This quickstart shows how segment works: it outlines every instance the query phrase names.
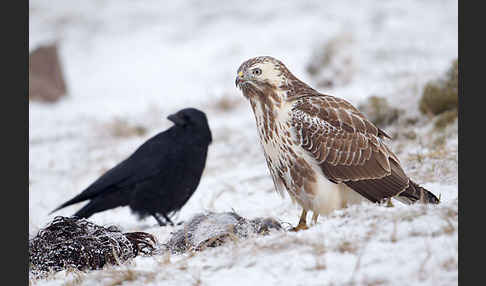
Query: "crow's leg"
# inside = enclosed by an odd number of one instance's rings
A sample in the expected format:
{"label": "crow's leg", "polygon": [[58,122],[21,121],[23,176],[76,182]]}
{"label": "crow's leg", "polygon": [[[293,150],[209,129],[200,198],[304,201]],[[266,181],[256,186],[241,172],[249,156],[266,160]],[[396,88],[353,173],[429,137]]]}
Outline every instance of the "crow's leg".
{"label": "crow's leg", "polygon": [[160,217],[156,214],[152,214],[152,216],[156,219],[159,224],[159,226],[166,226],[166,222],[162,221]]}
{"label": "crow's leg", "polygon": [[166,220],[171,226],[174,226],[174,224],[170,219],[165,213],[162,214],[163,216]]}

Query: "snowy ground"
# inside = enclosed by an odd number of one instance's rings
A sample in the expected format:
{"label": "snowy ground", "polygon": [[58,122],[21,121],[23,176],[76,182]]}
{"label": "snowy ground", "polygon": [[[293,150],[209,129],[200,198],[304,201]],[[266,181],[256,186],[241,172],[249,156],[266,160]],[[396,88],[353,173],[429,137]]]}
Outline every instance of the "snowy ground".
{"label": "snowy ground", "polygon": [[[241,62],[256,55],[271,55],[282,60],[294,74],[311,85],[316,84],[305,70],[315,48],[342,34],[352,35],[351,47],[356,70],[349,84],[322,91],[345,98],[356,105],[370,95],[386,96],[391,103],[407,110],[407,114],[417,115],[417,103],[424,83],[441,75],[457,55],[457,1],[202,1],[36,1],[30,2],[30,49],[54,39],[58,39],[69,95],[56,104],[49,105],[31,102],[29,108],[29,232],[31,237],[54,218],[49,212],[78,193],[105,171],[127,156],[146,139],[172,125],[165,117],[183,107],[191,106],[203,109],[208,115],[214,141],[210,147],[207,165],[198,189],[175,220],[186,220],[196,213],[207,211],[223,212],[233,209],[246,218],[270,216],[295,225],[301,210],[286,197],[282,200],[274,190],[256,134],[254,119],[248,104],[234,86],[235,73]],[[87,273],[59,273],[46,280],[31,281],[37,285],[88,285],[92,284],[115,285],[123,281],[124,285],[248,285],[255,283],[268,285],[457,285],[458,250],[457,123],[444,131],[445,144],[437,148],[431,122],[421,117],[414,129],[419,137],[414,140],[399,139],[390,143],[411,177],[434,193],[441,195],[442,202],[438,207],[406,206],[396,203],[394,208],[365,204],[338,211],[326,217],[320,217],[317,224],[309,230],[297,233],[278,233],[229,244],[193,255],[138,257],[130,264]],[[93,215],[90,220],[100,225],[116,224],[126,231],[142,230],[156,235],[163,243],[174,228],[160,228],[152,218],[138,222],[126,207]],[[148,132],[140,136],[114,136],[114,128],[120,119],[130,126],[144,126]],[[82,204],[60,210],[56,215],[72,215]]]}

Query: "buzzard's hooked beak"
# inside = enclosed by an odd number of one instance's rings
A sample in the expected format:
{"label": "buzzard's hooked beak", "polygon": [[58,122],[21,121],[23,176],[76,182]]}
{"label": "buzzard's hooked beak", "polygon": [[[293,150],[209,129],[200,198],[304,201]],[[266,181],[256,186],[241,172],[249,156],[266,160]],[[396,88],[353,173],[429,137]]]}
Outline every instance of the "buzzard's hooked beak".
{"label": "buzzard's hooked beak", "polygon": [[235,82],[235,86],[238,87],[239,85],[243,80],[243,72],[240,71],[236,77]]}

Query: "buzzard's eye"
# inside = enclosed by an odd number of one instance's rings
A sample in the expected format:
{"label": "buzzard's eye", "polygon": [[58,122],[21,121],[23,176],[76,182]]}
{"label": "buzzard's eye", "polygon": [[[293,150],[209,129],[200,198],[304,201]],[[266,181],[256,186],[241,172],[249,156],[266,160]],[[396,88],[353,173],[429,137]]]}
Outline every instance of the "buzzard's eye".
{"label": "buzzard's eye", "polygon": [[256,68],[252,70],[253,75],[254,75],[258,76],[262,74],[262,70],[260,68]]}

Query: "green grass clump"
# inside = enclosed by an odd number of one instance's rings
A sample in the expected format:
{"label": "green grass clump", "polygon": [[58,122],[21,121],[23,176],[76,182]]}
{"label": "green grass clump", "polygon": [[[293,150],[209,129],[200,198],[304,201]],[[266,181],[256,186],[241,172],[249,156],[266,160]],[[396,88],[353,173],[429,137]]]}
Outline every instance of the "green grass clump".
{"label": "green grass clump", "polygon": [[[443,79],[428,82],[424,88],[422,96],[419,103],[419,108],[422,113],[429,115],[438,115],[446,111],[457,110],[458,104],[458,61],[456,58],[453,62],[450,68]],[[448,119],[452,113],[449,113]],[[457,117],[457,111],[455,113]]]}

